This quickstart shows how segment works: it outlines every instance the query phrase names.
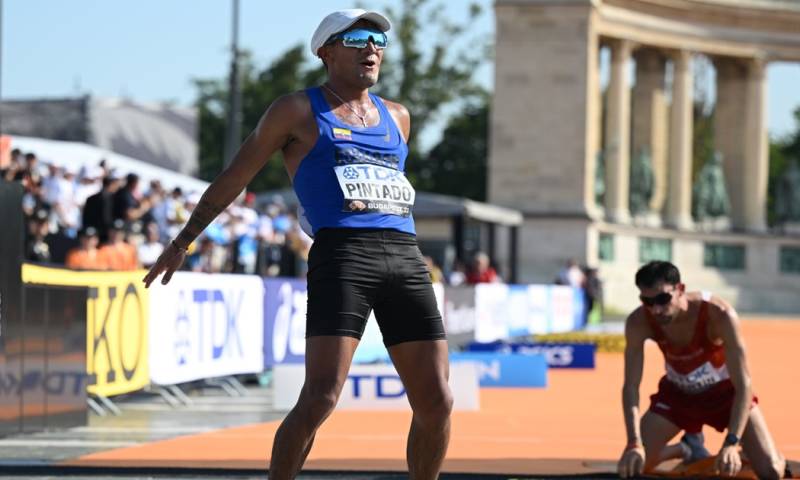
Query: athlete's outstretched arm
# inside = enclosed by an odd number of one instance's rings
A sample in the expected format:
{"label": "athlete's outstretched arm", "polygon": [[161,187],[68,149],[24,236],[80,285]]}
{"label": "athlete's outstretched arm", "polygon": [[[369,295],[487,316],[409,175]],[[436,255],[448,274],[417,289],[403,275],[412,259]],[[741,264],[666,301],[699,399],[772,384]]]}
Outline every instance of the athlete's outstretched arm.
{"label": "athlete's outstretched arm", "polygon": [[167,284],[184,260],[186,249],[203,230],[235,199],[275,152],[289,142],[293,130],[302,116],[302,101],[296,93],[279,98],[267,110],[252,133],[247,137],[230,163],[214,180],[205,191],[186,224],[174,241],[170,243],[144,278],[146,288],[163,272],[162,284]]}
{"label": "athlete's outstretched arm", "polygon": [[638,310],[628,317],[625,327],[624,382],[622,393],[623,416],[625,422],[627,438],[627,445],[618,465],[618,472],[623,479],[641,474],[644,467],[644,455],[639,422],[639,393],[642,376],[644,359],[644,343],[648,335],[647,331],[644,326]]}
{"label": "athlete's outstretched arm", "polygon": [[[747,423],[752,396],[751,378],[747,367],[744,342],[740,331],[738,317],[734,308],[719,300],[711,306],[711,315],[718,334],[722,338],[726,356],[726,364],[730,377],[735,389],[735,394],[728,427],[728,432],[741,439]],[[737,445],[723,447],[717,456],[716,465],[717,469],[720,473],[733,476],[737,474],[741,468],[741,460]]]}

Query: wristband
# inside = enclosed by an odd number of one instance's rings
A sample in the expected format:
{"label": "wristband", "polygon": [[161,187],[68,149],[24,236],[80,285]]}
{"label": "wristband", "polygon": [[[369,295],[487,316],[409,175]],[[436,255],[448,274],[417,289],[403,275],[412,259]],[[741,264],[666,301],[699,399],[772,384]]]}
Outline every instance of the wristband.
{"label": "wristband", "polygon": [[728,433],[725,438],[724,441],[723,445],[724,447],[731,446],[736,446],[739,444],[740,440],[736,434],[732,433]]}
{"label": "wristband", "polygon": [[626,451],[629,450],[636,448],[643,448],[643,444],[639,441],[634,441],[636,442],[629,442],[625,448]]}

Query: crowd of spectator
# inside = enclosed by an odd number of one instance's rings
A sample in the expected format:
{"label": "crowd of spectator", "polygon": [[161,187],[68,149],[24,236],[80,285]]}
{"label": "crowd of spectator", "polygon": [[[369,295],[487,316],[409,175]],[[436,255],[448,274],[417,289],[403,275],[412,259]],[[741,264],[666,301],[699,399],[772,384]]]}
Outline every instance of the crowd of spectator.
{"label": "crowd of spectator", "polygon": [[[17,149],[11,152],[10,164],[0,170],[0,179],[21,183],[24,190],[23,209],[26,225],[25,253],[27,261],[68,266],[74,269],[97,270],[129,270],[147,268],[155,262],[169,240],[177,234],[199,201],[200,192],[184,192],[179,186],[168,190],[157,179],[143,186],[138,175],[132,172],[122,176],[104,160],[95,165],[88,164],[76,170],[53,163],[42,165],[34,152],[24,153]],[[281,197],[275,196],[262,205],[256,205],[256,195],[248,193],[239,198],[221,214],[191,246],[184,268],[193,271],[212,273],[245,273],[266,276],[303,276],[311,239],[301,230],[295,214],[288,209]]]}
{"label": "crowd of spectator", "polygon": [[434,261],[427,256],[425,259],[432,274],[433,281],[443,283],[451,286],[470,285],[481,283],[502,283],[502,279],[493,265],[488,254],[482,251],[476,251],[469,256],[469,261],[465,262],[456,259],[449,273],[445,275]]}
{"label": "crowd of spectator", "polygon": [[582,266],[574,259],[568,259],[555,278],[554,283],[560,285],[566,285],[583,289],[587,315],[597,307],[602,313],[603,307],[603,283],[599,276],[597,269],[589,266]]}

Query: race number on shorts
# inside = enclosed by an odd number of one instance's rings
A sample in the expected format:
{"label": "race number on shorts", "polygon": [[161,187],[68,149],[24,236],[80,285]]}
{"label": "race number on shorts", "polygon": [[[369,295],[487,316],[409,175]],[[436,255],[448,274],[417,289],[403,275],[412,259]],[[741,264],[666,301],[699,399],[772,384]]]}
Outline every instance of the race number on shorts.
{"label": "race number on shorts", "polygon": [[415,199],[415,191],[402,172],[394,169],[376,165],[364,164],[351,164],[334,167],[344,198],[343,211],[361,213],[374,212],[397,215],[405,217],[409,216]]}

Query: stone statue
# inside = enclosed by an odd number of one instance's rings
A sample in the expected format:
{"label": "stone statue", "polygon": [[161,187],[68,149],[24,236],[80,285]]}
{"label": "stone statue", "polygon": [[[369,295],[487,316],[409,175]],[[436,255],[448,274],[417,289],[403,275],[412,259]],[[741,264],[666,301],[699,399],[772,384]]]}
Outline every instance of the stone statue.
{"label": "stone statue", "polygon": [[800,166],[798,160],[789,160],[788,167],[777,183],[775,194],[775,212],[777,220],[781,223],[800,223]]}
{"label": "stone statue", "polygon": [[703,220],[727,216],[730,210],[730,204],[727,192],[722,164],[722,153],[714,152],[708,159],[698,174],[693,187],[692,213],[695,220]]}
{"label": "stone statue", "polygon": [[595,181],[594,188],[596,206],[604,206],[605,190],[606,192],[605,181],[605,151],[601,149],[597,154],[596,159]]}
{"label": "stone statue", "polygon": [[630,170],[629,204],[630,214],[635,215],[645,213],[649,210],[649,203],[654,191],[654,176],[650,153],[647,148],[642,148],[638,154],[633,159],[631,163]]}

